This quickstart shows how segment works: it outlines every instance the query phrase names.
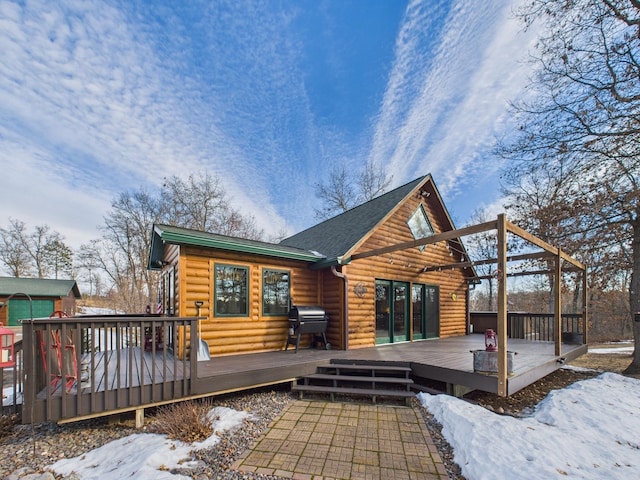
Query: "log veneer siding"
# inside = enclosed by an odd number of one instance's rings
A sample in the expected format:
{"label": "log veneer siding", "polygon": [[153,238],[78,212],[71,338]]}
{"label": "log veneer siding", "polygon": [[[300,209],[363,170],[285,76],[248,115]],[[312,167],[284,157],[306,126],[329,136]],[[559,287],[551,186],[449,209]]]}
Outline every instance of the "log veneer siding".
{"label": "log veneer siding", "polygon": [[[232,354],[281,350],[285,345],[289,326],[288,315],[265,315],[262,310],[262,277],[264,269],[282,270],[290,272],[290,297],[295,305],[314,305],[321,304],[322,296],[322,283],[318,277],[318,272],[309,270],[308,265],[303,262],[288,261],[232,252],[212,251],[207,249],[187,246],[182,248],[180,259],[182,266],[180,280],[180,298],[185,300],[178,303],[178,315],[196,316],[195,301],[200,300],[204,302],[199,314],[207,319],[201,321],[202,339],[208,343],[211,355]],[[214,306],[215,264],[240,266],[248,268],[248,316],[216,316]]]}
{"label": "log veneer siding", "polygon": [[[446,241],[434,245],[430,245],[422,251],[416,247],[382,255],[356,260],[344,268],[349,279],[349,344],[352,348],[375,346],[375,279],[434,285],[439,286],[440,338],[466,334],[466,293],[468,288],[463,271],[455,270],[422,273],[424,266],[451,263],[452,255],[459,258],[459,253],[447,248]],[[413,236],[406,222],[422,202],[435,233],[440,233],[446,223],[428,203],[413,198],[408,200],[381,224],[353,253],[358,253],[413,240]],[[366,293],[360,298],[353,289],[357,285]]]}

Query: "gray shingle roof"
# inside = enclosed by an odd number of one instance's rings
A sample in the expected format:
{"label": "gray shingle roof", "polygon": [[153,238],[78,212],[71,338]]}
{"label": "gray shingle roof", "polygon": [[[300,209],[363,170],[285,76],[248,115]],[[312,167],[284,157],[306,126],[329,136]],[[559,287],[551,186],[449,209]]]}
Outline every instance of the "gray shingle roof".
{"label": "gray shingle roof", "polygon": [[67,296],[72,292],[76,299],[81,297],[78,287],[75,280],[64,280],[48,279],[28,278],[0,277],[0,295],[7,296],[17,293],[23,293],[35,297],[62,297]]}
{"label": "gray shingle roof", "polygon": [[375,226],[405,198],[429,177],[428,175],[416,179],[408,183],[330,219],[285,239],[279,244],[317,252],[330,259],[338,258],[344,255],[362,239],[373,230]]}

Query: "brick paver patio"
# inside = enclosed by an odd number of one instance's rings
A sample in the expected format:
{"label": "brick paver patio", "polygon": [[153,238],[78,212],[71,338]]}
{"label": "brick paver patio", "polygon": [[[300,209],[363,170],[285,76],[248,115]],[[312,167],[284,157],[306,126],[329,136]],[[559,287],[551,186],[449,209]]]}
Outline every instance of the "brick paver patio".
{"label": "brick paver patio", "polygon": [[449,478],[442,461],[420,413],[409,407],[297,400],[290,404],[253,447],[234,463],[233,468],[245,472],[254,472],[299,480],[332,479],[419,479],[432,480]]}

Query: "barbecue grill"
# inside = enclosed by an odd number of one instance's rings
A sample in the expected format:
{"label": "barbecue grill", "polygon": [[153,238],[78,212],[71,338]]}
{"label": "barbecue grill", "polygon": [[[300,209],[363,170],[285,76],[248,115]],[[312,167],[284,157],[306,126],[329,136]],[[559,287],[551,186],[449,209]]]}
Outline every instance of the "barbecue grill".
{"label": "barbecue grill", "polygon": [[325,334],[329,318],[324,309],[318,306],[293,306],[289,312],[289,333],[285,350],[287,350],[289,345],[295,343],[297,353],[299,346],[301,335],[306,334],[311,334],[311,343],[313,347],[317,345],[321,342],[324,346],[326,350],[330,350],[330,344],[327,342]]}

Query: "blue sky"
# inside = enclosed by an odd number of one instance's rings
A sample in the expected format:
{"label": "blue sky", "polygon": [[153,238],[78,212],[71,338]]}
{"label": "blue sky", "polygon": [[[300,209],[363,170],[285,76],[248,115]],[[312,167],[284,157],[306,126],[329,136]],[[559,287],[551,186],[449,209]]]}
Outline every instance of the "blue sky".
{"label": "blue sky", "polygon": [[490,153],[496,138],[510,134],[507,104],[523,90],[530,72],[525,61],[535,39],[532,33],[524,34],[512,16],[513,1],[290,0],[122,1],[60,0],[0,1],[0,226],[7,226],[9,217],[27,222],[30,227],[45,223],[65,236],[72,248],[99,236],[98,228],[113,199],[123,190],[155,189],[167,175],[189,176],[206,170],[219,176],[234,206],[254,216],[267,235],[287,230],[292,234],[315,223],[313,184],[327,179],[332,166],[344,163],[353,168],[373,160],[393,176],[392,188],[431,172],[458,227],[465,224],[474,209],[483,206],[500,211],[498,184],[500,161]]}

